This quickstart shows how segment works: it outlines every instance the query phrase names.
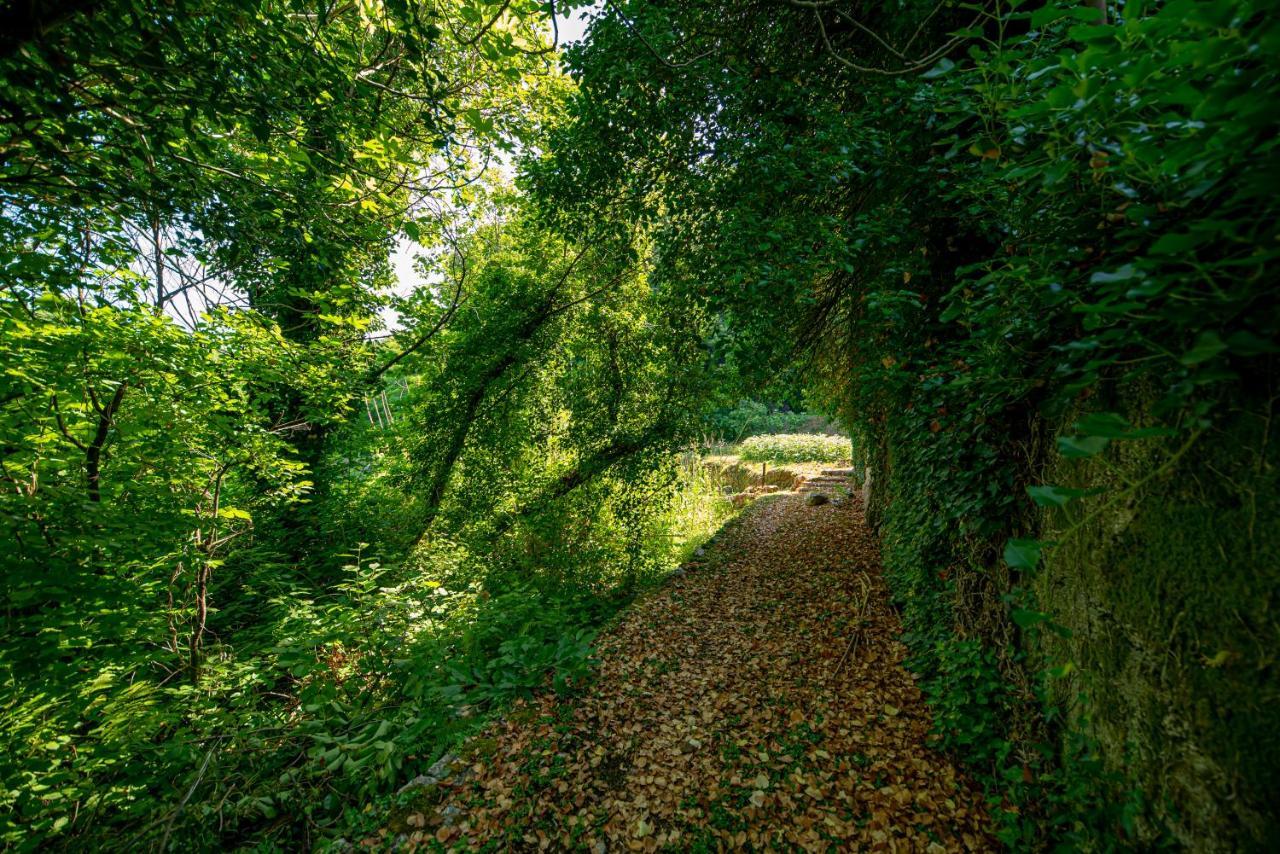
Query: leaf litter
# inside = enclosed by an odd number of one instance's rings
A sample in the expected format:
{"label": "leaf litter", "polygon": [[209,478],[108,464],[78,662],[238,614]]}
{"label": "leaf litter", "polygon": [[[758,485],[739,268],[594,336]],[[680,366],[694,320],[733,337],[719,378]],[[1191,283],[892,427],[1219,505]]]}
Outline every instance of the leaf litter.
{"label": "leaf litter", "polygon": [[[859,500],[808,507],[800,496],[783,494],[757,501],[707,549],[702,559],[633,605],[600,640],[598,680],[581,696],[567,700],[550,692],[515,707],[474,742],[484,746],[433,794],[434,805],[410,816],[403,846],[411,850],[581,850],[590,852],[729,849],[970,851],[995,849],[981,794],[950,760],[927,746],[930,717],[912,675],[904,669],[899,619],[889,602],[875,539],[864,523]],[[389,837],[385,833],[364,845],[381,847]]]}

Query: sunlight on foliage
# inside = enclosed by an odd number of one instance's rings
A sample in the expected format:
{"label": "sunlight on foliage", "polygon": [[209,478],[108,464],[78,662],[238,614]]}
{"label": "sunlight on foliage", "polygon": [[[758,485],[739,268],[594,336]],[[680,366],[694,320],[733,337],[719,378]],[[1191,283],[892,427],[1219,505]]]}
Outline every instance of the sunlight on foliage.
{"label": "sunlight on foliage", "polygon": [[[366,824],[401,786],[515,702],[576,702],[599,675],[597,639],[623,607],[698,564],[734,509],[798,481],[788,462],[852,469],[811,479],[832,495],[805,508],[866,512],[914,676],[933,716],[913,732],[959,762],[984,791],[995,835],[1010,848],[1264,848],[1276,835],[1270,776],[1280,762],[1280,688],[1274,678],[1277,496],[1280,214],[1280,17],[1262,0],[948,3],[462,0],[319,4],[304,0],[106,0],[9,4],[0,31],[0,541],[0,844],[20,850],[110,845],[137,849],[320,848]],[[764,785],[731,793],[704,817],[719,830],[689,843],[746,845],[746,812],[774,805]],[[560,20],[587,14],[586,34],[567,47],[553,43]],[[705,464],[696,454],[740,442],[739,459]],[[640,815],[644,848],[666,829]]]}
{"label": "sunlight on foliage", "polygon": [[832,435],[810,434],[775,434],[750,437],[739,444],[737,451],[743,461],[784,463],[793,462],[848,462],[851,457],[851,445],[846,437]]}

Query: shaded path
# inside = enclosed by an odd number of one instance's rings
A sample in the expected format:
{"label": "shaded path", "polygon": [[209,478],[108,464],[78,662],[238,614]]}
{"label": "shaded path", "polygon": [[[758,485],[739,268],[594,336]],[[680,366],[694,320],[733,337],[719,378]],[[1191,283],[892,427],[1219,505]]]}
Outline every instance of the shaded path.
{"label": "shaded path", "polygon": [[670,579],[662,589],[636,602],[601,640],[599,681],[579,700],[559,703],[550,695],[518,708],[471,744],[467,770],[434,793],[437,803],[412,818],[411,839],[437,846],[602,851],[756,849],[985,850],[996,846],[987,834],[981,798],[946,758],[925,747],[929,717],[913,678],[901,666],[900,621],[888,604],[876,548],[857,503],[809,507],[797,495],[783,494],[757,502],[707,550],[704,563]]}

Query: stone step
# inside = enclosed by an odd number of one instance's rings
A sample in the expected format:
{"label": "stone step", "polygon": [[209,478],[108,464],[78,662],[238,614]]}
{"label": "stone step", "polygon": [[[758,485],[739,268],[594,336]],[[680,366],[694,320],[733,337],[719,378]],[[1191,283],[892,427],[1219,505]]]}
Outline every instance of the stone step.
{"label": "stone step", "polygon": [[821,469],[821,474],[825,476],[832,476],[851,477],[854,473],[853,469]]}

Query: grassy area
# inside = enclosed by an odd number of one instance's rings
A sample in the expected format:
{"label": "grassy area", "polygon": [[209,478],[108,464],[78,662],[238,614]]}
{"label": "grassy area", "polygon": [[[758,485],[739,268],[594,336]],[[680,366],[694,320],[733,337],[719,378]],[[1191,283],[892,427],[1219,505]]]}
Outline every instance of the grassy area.
{"label": "grassy area", "polygon": [[738,448],[738,455],[743,461],[784,463],[801,462],[824,462],[828,463],[847,462],[851,457],[851,444],[847,437],[835,435],[811,434],[777,434],[756,436],[744,440]]}

